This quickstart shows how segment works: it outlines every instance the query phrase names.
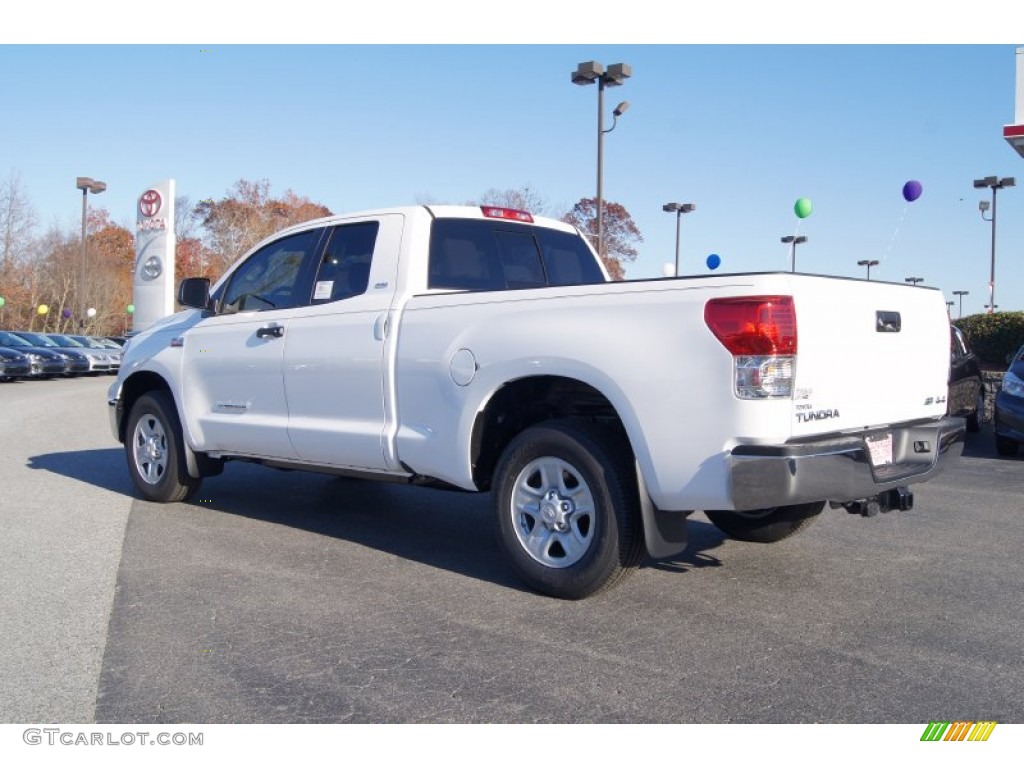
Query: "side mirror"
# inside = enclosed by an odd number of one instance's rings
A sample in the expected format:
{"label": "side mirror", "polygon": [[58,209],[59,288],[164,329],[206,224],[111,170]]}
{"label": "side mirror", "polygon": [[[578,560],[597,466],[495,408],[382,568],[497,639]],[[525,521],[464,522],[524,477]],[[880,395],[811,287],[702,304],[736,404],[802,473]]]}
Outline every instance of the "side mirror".
{"label": "side mirror", "polygon": [[210,295],[210,279],[205,277],[184,278],[179,285],[177,299],[182,306],[205,310],[209,309]]}

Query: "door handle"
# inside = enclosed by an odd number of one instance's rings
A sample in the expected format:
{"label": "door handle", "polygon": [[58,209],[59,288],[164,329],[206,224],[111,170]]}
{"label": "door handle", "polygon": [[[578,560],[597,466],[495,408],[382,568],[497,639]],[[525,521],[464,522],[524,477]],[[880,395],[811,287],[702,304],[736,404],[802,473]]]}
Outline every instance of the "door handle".
{"label": "door handle", "polygon": [[387,338],[389,327],[389,313],[385,313],[378,316],[375,320],[373,330],[374,338],[379,341],[383,341]]}
{"label": "door handle", "polygon": [[266,338],[264,337],[281,338],[284,334],[284,326],[274,325],[272,326],[264,326],[257,329],[256,334],[257,338]]}

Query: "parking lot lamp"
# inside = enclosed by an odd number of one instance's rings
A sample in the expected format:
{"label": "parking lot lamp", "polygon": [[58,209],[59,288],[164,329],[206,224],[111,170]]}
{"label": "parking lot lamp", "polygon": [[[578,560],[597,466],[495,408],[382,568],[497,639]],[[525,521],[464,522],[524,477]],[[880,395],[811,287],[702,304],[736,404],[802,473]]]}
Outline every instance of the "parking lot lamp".
{"label": "parking lot lamp", "polygon": [[629,108],[628,102],[621,102],[613,112],[614,123],[606,132],[604,128],[604,88],[622,85],[631,75],[631,65],[621,63],[610,65],[607,70],[598,61],[581,62],[571,75],[572,83],[583,86],[597,83],[598,87],[597,154],[597,187],[596,202],[597,234],[597,249],[599,256],[603,256],[603,135],[614,129],[618,117]]}
{"label": "parking lot lamp", "polygon": [[791,258],[791,272],[795,273],[795,260],[796,246],[807,241],[807,236],[796,236],[790,235],[781,237],[781,242],[785,244],[790,244]]}
{"label": "parking lot lamp", "polygon": [[76,187],[82,191],[82,235],[80,272],[78,284],[78,298],[77,305],[78,309],[79,327],[84,327],[86,312],[86,293],[85,289],[87,270],[87,240],[86,236],[87,218],[87,193],[99,194],[106,189],[106,183],[87,177],[77,177]]}
{"label": "parking lot lamp", "polygon": [[978,206],[983,220],[991,222],[990,278],[989,286],[990,300],[987,306],[989,313],[993,313],[997,307],[995,303],[995,265],[996,243],[996,213],[997,193],[998,189],[1015,186],[1015,179],[1011,177],[998,178],[996,175],[973,180],[973,186],[978,189],[991,188],[992,192],[991,208],[992,212],[991,218],[986,218],[985,213],[989,207],[987,201],[981,201]]}
{"label": "parking lot lamp", "polygon": [[680,224],[682,215],[691,212],[695,209],[695,204],[687,203],[670,202],[663,205],[663,211],[668,212],[675,212],[677,216],[676,227],[675,254],[675,267],[674,276],[679,277],[680,245]]}
{"label": "parking lot lamp", "polygon": [[867,269],[867,280],[871,280],[870,274],[872,266],[877,266],[880,262],[877,260],[860,260],[857,262],[858,266],[865,266]]}
{"label": "parking lot lamp", "polygon": [[952,291],[953,295],[954,295],[959,297],[959,301],[958,318],[962,317],[962,301],[964,295],[969,295],[970,292],[965,290]]}

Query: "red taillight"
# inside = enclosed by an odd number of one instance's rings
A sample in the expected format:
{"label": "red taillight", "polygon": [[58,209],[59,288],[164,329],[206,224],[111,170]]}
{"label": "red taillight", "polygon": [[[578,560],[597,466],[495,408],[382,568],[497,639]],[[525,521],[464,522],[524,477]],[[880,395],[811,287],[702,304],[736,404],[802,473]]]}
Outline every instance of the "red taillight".
{"label": "red taillight", "polygon": [[484,217],[504,219],[526,223],[533,223],[533,216],[528,212],[509,208],[486,206],[480,206]]}
{"label": "red taillight", "polygon": [[795,355],[797,351],[797,330],[795,310],[791,296],[750,296],[709,300],[705,307],[705,322],[717,338],[734,356],[747,355]]}

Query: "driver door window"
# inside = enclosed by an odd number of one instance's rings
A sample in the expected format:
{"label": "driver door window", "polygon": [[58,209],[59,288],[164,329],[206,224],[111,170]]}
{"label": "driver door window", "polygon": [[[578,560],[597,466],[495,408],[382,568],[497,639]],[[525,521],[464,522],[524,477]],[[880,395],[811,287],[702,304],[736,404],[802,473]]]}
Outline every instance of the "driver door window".
{"label": "driver door window", "polygon": [[307,257],[317,244],[321,230],[309,230],[279,240],[259,250],[234,272],[226,289],[220,309],[221,314],[251,311],[262,311],[287,308],[307,304],[309,297],[299,295],[302,282],[300,278]]}

